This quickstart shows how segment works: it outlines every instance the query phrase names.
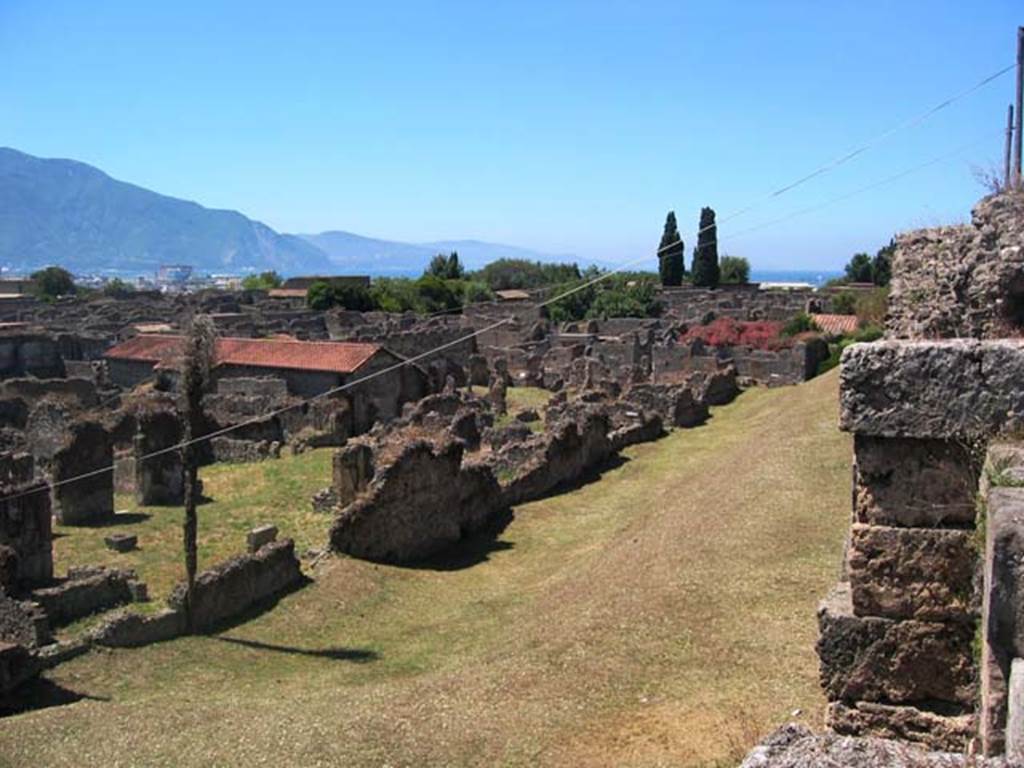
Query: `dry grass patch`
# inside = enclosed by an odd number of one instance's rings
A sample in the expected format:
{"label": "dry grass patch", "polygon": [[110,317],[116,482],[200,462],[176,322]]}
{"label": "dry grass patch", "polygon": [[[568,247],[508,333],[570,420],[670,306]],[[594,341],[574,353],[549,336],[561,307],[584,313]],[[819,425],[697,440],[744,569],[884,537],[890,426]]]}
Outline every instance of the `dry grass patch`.
{"label": "dry grass patch", "polygon": [[573,492],[522,506],[497,542],[481,541],[462,567],[399,568],[334,557],[317,570],[315,584],[282,600],[274,611],[215,637],[189,638],[135,651],[92,654],[58,668],[51,676],[60,685],[106,699],[7,718],[0,728],[0,752],[16,765],[143,764],[594,766],[721,765],[797,708],[816,722],[824,703],[817,684],[815,605],[835,578],[848,512],[850,444],[835,428],[837,376],[833,373],[796,388],[748,391],[735,403],[717,410],[708,425],[626,450],[627,461]]}

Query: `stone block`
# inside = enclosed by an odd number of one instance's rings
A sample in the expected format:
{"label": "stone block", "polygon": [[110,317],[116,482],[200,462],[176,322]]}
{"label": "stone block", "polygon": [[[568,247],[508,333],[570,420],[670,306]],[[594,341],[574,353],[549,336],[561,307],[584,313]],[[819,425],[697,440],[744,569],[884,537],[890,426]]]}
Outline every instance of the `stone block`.
{"label": "stone block", "polygon": [[856,522],[878,525],[920,527],[973,524],[976,516],[975,498],[978,486],[978,468],[968,448],[961,442],[933,439],[883,438],[857,434],[855,438],[854,517]]}
{"label": "stone block", "polygon": [[276,540],[278,530],[276,526],[272,525],[263,525],[252,529],[248,533],[246,538],[248,552],[253,553],[264,547],[263,546]]}
{"label": "stone block", "polygon": [[1018,385],[1024,378],[1024,340],[983,341],[955,339],[944,341],[914,342],[884,341],[850,346],[843,352],[840,377],[840,425],[842,429],[859,434],[886,437],[939,438],[943,439],[987,437],[1004,430],[1013,430],[1024,426],[1024,389]]}
{"label": "stone block", "polygon": [[30,648],[36,648],[47,644],[53,639],[47,614],[39,605],[31,601],[22,601],[16,600],[0,592],[0,642],[13,643]]}
{"label": "stone block", "polygon": [[987,644],[997,650],[1008,674],[1010,659],[1024,657],[1024,611],[1019,608],[1024,595],[1024,488],[992,488],[987,499],[986,547],[984,569],[983,617]]}
{"label": "stone block", "polygon": [[133,550],[137,547],[137,535],[124,533],[115,533],[104,537],[105,546],[110,550],[123,553]]}
{"label": "stone block", "polygon": [[838,734],[858,736],[871,736],[920,743],[932,749],[955,752],[964,751],[975,732],[974,718],[969,710],[952,707],[939,712],[907,705],[902,706],[870,702],[857,702],[849,703],[840,701],[829,703],[826,713],[826,725]]}
{"label": "stone block", "polygon": [[19,685],[34,676],[39,670],[39,666],[34,661],[25,647],[12,643],[0,642],[0,695],[5,695],[13,690]]}
{"label": "stone block", "polygon": [[858,616],[878,616],[896,619],[916,619],[922,621],[971,621],[973,582],[977,559],[973,531],[950,529],[902,528],[854,524],[851,529],[850,549],[847,564],[854,613]]}
{"label": "stone block", "polygon": [[1007,718],[1005,748],[1006,758],[1014,765],[1024,764],[1024,659],[1017,658],[1012,661],[1007,694]]}
{"label": "stone block", "polygon": [[830,700],[879,702],[886,703],[943,702],[967,706],[974,701],[974,668],[972,652],[973,627],[968,623],[946,624],[911,620],[899,621],[877,617],[854,616],[849,586],[841,583],[819,607],[818,617],[820,634],[817,649],[819,655],[821,684]]}
{"label": "stone block", "polygon": [[364,443],[355,443],[344,447],[335,453],[333,461],[333,486],[338,498],[338,504],[343,507],[348,505],[361,493],[365,491],[374,476],[374,464],[372,448]]}

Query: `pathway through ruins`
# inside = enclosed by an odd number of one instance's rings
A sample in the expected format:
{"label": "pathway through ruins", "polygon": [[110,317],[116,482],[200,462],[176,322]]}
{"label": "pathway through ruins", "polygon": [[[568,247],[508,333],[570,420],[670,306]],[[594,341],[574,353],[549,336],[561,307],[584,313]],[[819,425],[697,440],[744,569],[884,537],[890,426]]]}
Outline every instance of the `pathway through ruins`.
{"label": "pathway through ruins", "polygon": [[415,570],[333,558],[318,570],[316,583],[282,600],[273,611],[214,637],[184,639],[142,649],[89,654],[55,670],[53,682],[90,698],[0,721],[0,763],[43,765],[155,764],[178,765],[702,765],[727,764],[776,723],[795,718],[820,726],[822,699],[817,682],[815,605],[834,581],[848,522],[850,440],[836,430],[837,376],[835,371],[799,387],[750,390],[729,406],[716,409],[709,424],[626,450],[627,461],[581,489],[515,509],[515,519],[496,542],[483,542],[467,557]]}

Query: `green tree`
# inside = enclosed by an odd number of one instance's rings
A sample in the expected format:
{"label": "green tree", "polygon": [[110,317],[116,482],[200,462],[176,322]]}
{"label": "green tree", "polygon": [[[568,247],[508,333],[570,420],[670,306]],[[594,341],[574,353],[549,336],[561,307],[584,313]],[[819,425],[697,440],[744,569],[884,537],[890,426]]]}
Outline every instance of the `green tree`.
{"label": "green tree", "polygon": [[855,314],[856,298],[852,291],[846,290],[834,295],[832,299],[832,310],[837,314],[841,314],[850,315]]}
{"label": "green tree", "polygon": [[461,280],[464,276],[464,271],[459,259],[457,252],[452,251],[447,257],[443,254],[437,254],[432,258],[424,275],[431,276],[446,280]]}
{"label": "green tree", "polygon": [[715,222],[715,211],[709,207],[704,207],[701,211],[697,244],[694,250],[692,273],[692,279],[695,286],[710,288],[716,288],[720,281],[720,271],[717,248],[717,228]]}
{"label": "green tree", "polygon": [[449,282],[433,275],[425,275],[416,281],[416,288],[419,299],[419,310],[426,312],[432,312],[455,309],[461,307],[461,300]]}
{"label": "green tree", "polygon": [[746,258],[733,256],[723,255],[720,262],[720,282],[724,284],[745,284],[749,282],[750,268],[749,262]]}
{"label": "green tree", "polygon": [[684,243],[680,236],[674,211],[669,211],[667,215],[662,236],[658,247],[659,273],[662,286],[681,286],[685,270],[684,263]]}
{"label": "green tree", "polygon": [[185,340],[185,347],[181,365],[180,406],[184,422],[183,460],[185,475],[185,517],[183,529],[183,543],[186,573],[185,615],[189,633],[195,632],[193,602],[197,560],[197,531],[198,525],[196,509],[200,494],[198,478],[199,455],[194,441],[205,433],[205,422],[202,409],[203,396],[209,388],[212,369],[215,363],[215,329],[211,318],[199,314],[193,320]]}
{"label": "green tree", "polygon": [[845,273],[846,277],[850,282],[873,283],[873,277],[872,258],[866,253],[855,253],[845,268]]}
{"label": "green tree", "polygon": [[52,301],[62,296],[75,294],[77,290],[73,277],[69,271],[57,266],[50,266],[32,273],[30,277],[34,282],[35,287],[34,292],[37,297],[45,301]]}
{"label": "green tree", "polygon": [[268,290],[280,287],[283,281],[280,275],[275,271],[266,271],[261,273],[250,275],[244,278],[242,282],[243,289],[248,290]]}
{"label": "green tree", "polygon": [[891,240],[889,244],[879,249],[872,261],[872,280],[875,285],[882,287],[888,286],[891,280],[891,260],[895,247],[895,241]]}
{"label": "green tree", "polygon": [[326,310],[334,306],[335,300],[333,288],[327,281],[319,280],[312,283],[308,288],[306,297],[307,305],[310,309],[321,311]]}
{"label": "green tree", "polygon": [[581,273],[576,263],[566,264],[533,262],[523,259],[498,259],[488,264],[478,271],[470,275],[470,279],[485,282],[491,290],[528,289],[564,284],[581,279]]}
{"label": "green tree", "polygon": [[104,285],[101,292],[108,297],[118,299],[122,299],[127,297],[134,293],[134,289],[132,285],[123,281],[118,278],[113,278]]}
{"label": "green tree", "polygon": [[348,310],[363,312],[374,311],[376,305],[369,291],[362,285],[340,284],[333,286],[333,304],[341,306]]}

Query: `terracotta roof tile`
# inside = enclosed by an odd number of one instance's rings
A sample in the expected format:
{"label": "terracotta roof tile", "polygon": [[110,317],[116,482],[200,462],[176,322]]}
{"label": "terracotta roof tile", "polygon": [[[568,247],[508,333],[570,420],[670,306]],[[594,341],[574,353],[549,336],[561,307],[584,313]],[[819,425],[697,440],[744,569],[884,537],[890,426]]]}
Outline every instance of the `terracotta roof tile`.
{"label": "terracotta roof tile", "polygon": [[[347,373],[355,372],[381,349],[380,345],[364,343],[233,338],[217,338],[216,347],[216,364],[240,365],[257,367]],[[174,364],[180,355],[184,340],[182,336],[165,334],[154,335],[140,334],[108,350],[106,356],[111,359],[132,360],[164,365]]]}
{"label": "terracotta roof tile", "polygon": [[811,318],[820,330],[826,334],[831,335],[842,335],[855,333],[858,329],[858,319],[856,315],[827,314],[812,314]]}

